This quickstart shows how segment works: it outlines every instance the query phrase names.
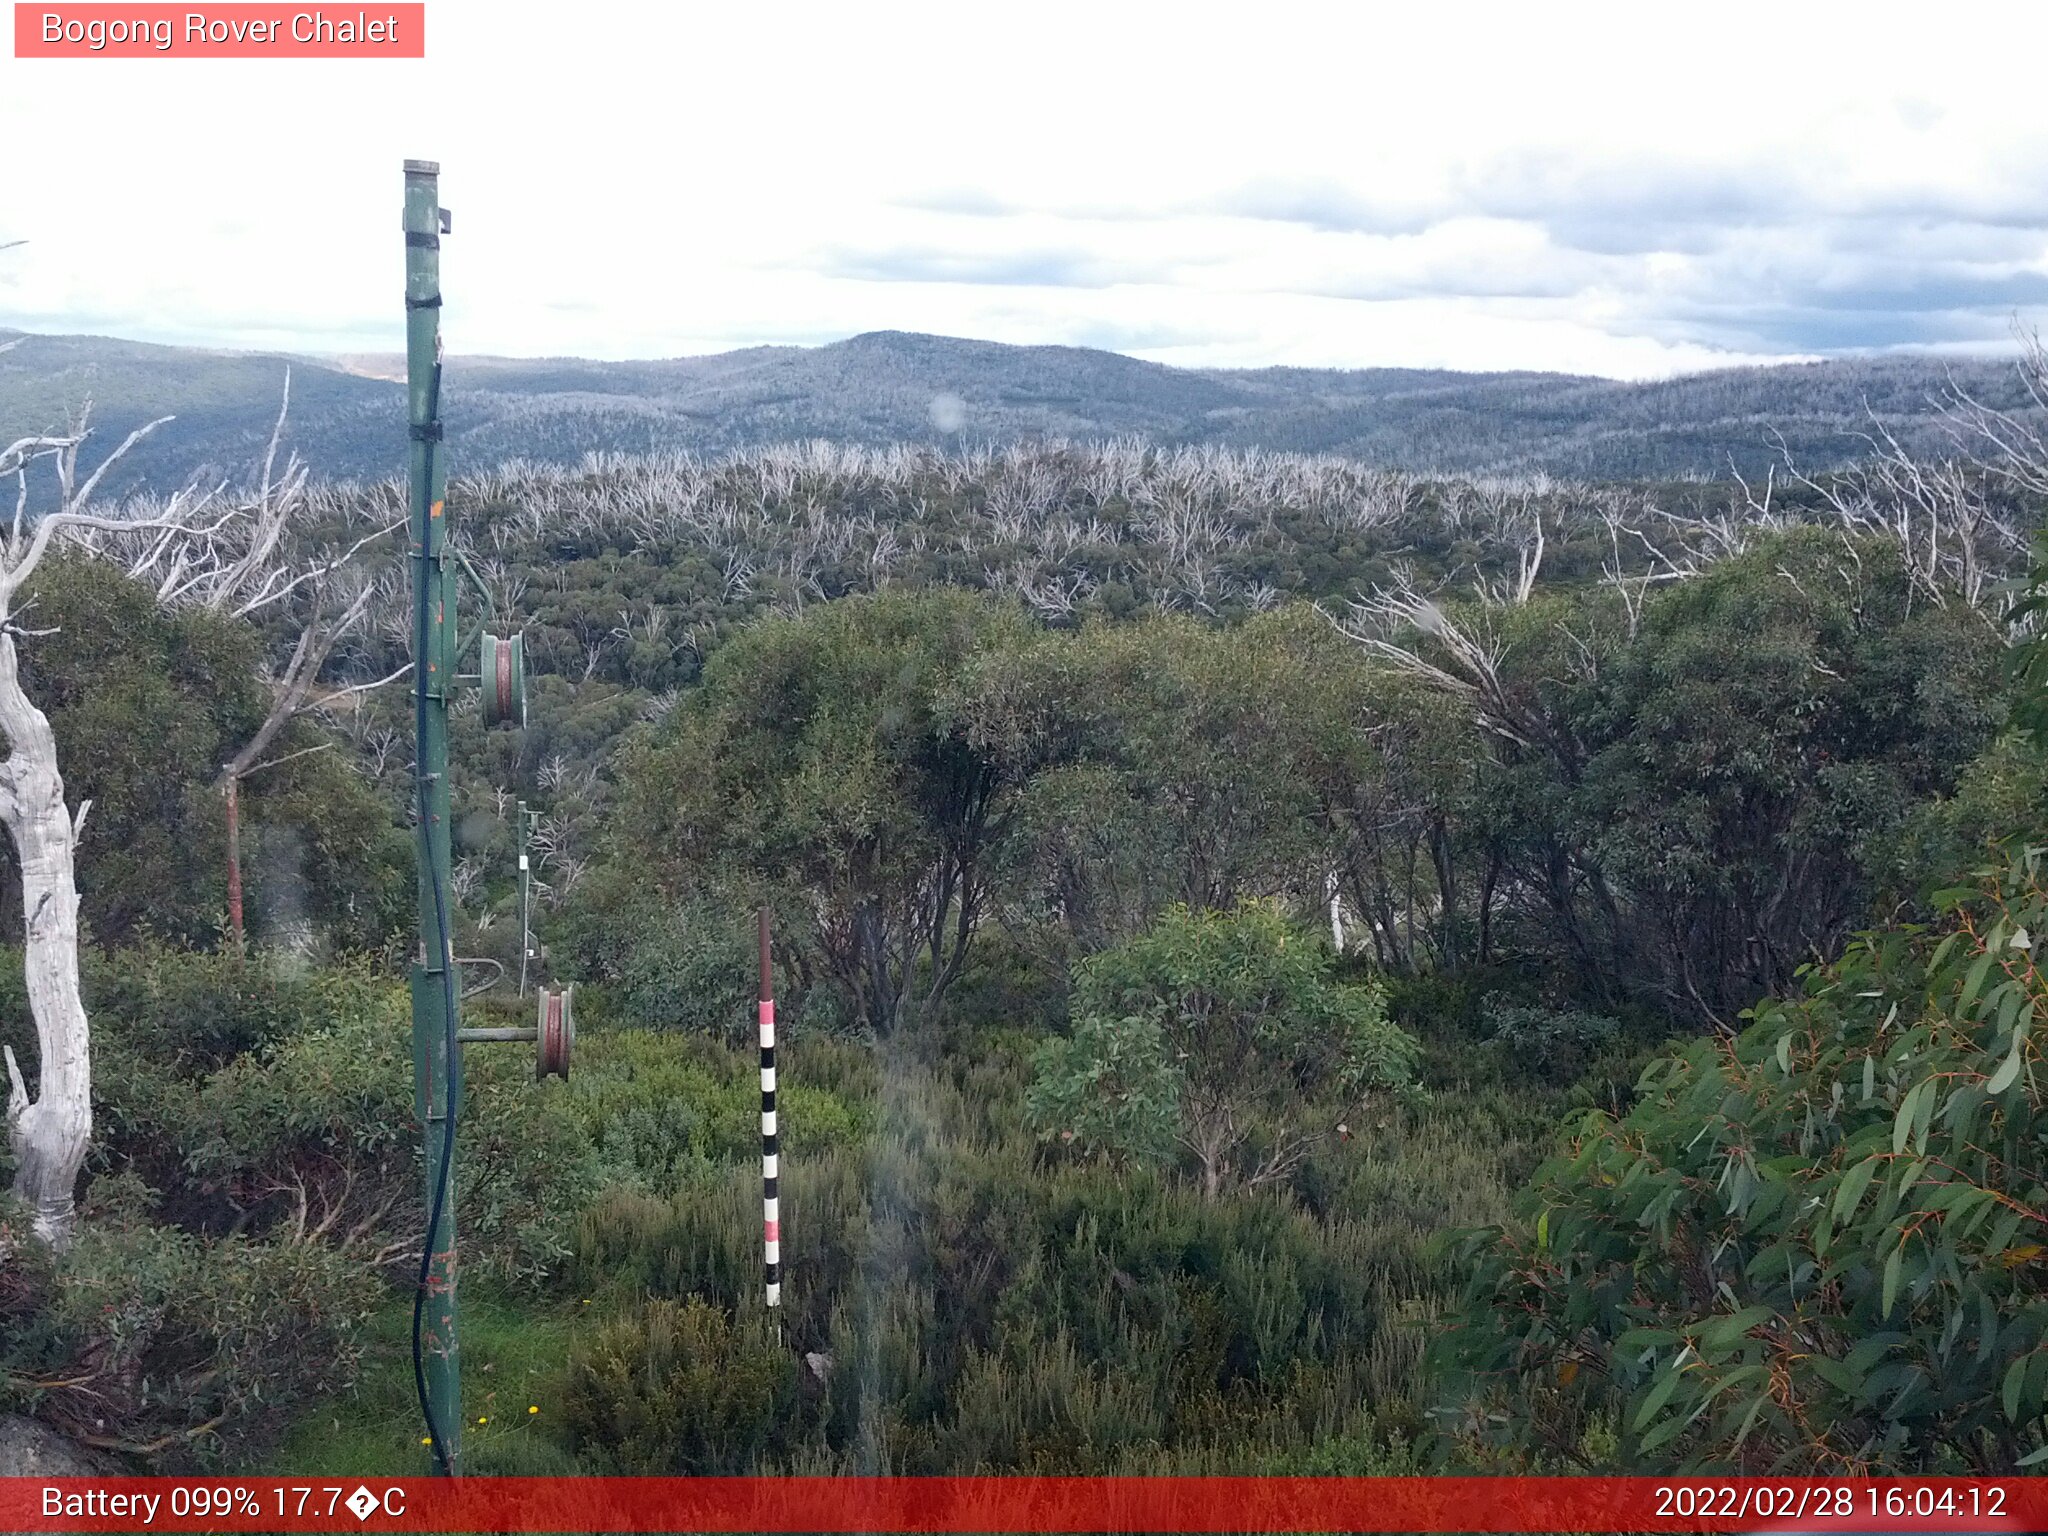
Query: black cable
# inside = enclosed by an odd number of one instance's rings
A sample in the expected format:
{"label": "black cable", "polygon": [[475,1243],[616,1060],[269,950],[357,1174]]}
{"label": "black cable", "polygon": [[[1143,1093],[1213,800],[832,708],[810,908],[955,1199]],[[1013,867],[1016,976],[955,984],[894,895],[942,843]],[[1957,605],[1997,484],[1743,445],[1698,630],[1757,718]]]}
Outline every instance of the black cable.
{"label": "black cable", "polygon": [[[445,896],[432,845],[429,777],[425,770],[424,753],[429,694],[426,662],[431,634],[432,599],[428,589],[427,547],[430,541],[432,506],[427,506],[422,524],[415,643],[415,777],[417,810],[434,902],[437,958],[443,976],[446,1069],[442,1086],[446,1109],[439,1173],[431,1205],[413,1306],[411,1348],[417,1398],[439,1475],[454,1475],[452,1459],[429,1402],[423,1362],[422,1330],[436,1240],[451,1183],[455,1130],[454,1084],[458,1045],[456,1034],[457,999]],[[431,380],[428,411],[429,427],[437,426],[441,365],[437,355]],[[425,495],[432,501],[434,435],[423,433]]]}

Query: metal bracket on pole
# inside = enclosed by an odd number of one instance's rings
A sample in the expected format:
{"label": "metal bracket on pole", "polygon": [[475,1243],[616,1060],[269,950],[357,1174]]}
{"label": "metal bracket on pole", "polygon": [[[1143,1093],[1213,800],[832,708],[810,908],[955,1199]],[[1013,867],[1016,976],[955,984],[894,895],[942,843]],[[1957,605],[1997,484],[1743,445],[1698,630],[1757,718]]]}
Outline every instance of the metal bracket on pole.
{"label": "metal bracket on pole", "polygon": [[487,614],[495,620],[498,614],[494,595],[461,546],[451,544],[449,551],[458,564],[461,570],[484,600]]}

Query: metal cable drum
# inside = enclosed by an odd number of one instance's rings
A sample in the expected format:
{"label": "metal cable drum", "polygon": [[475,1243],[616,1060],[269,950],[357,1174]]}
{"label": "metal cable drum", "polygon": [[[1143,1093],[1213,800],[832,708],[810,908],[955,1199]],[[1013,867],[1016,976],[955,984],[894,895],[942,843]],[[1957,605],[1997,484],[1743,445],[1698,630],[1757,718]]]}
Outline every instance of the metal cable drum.
{"label": "metal cable drum", "polygon": [[526,683],[523,661],[523,637],[519,633],[502,638],[486,632],[481,635],[480,652],[483,719],[488,727],[510,726],[523,728],[526,723]]}
{"label": "metal cable drum", "polygon": [[539,994],[539,1012],[536,1054],[536,1081],[552,1076],[568,1079],[575,1036],[572,1007],[572,987],[555,990],[543,987]]}

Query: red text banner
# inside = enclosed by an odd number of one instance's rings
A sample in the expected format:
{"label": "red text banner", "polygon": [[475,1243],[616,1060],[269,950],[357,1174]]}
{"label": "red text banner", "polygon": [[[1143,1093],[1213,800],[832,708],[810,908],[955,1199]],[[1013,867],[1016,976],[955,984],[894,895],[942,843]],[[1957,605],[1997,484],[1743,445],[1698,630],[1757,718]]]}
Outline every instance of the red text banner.
{"label": "red text banner", "polygon": [[2019,1475],[2010,1479],[1482,1478],[1057,1478],[1021,1477],[836,1478],[246,1478],[0,1479],[0,1531],[39,1531],[996,1533],[1175,1532],[2011,1532],[2048,1530],[2048,1483]]}
{"label": "red text banner", "polygon": [[424,3],[317,6],[234,3],[209,5],[39,4],[14,4],[14,50],[16,58],[425,58],[425,7]]}

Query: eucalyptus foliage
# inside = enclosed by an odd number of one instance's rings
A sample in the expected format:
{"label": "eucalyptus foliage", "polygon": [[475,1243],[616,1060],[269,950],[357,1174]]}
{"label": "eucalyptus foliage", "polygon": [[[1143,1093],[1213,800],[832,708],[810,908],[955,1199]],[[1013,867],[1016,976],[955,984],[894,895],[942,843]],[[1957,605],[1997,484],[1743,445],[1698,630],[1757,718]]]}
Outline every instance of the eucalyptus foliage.
{"label": "eucalyptus foliage", "polygon": [[1865,936],[1835,964],[1805,972],[1800,994],[1760,1005],[1740,1037],[1703,1039],[1653,1065],[1624,1119],[1589,1112],[1536,1177],[1513,1225],[1465,1233],[1460,1246],[1474,1276],[1442,1355],[1464,1386],[1448,1417],[1459,1435],[1570,1458],[1584,1429],[1604,1414],[1619,1427],[1619,1454],[1628,1465],[1748,1471],[2007,1470],[2048,1460],[2048,1127],[2037,1020],[2048,1003],[2039,947],[2048,941],[2048,853],[2022,846],[1975,885],[1942,893],[1942,922]]}
{"label": "eucalyptus foliage", "polygon": [[630,755],[621,852],[632,856],[666,898],[712,886],[736,906],[765,894],[809,918],[786,951],[803,979],[819,973],[839,990],[854,1015],[877,1034],[887,1034],[908,1015],[933,1013],[958,973],[987,906],[990,852],[1007,816],[1007,785],[998,767],[971,742],[946,702],[951,679],[980,652],[1009,642],[1030,623],[1021,612],[956,591],[850,599],[758,625],[721,652],[654,742]]}
{"label": "eucalyptus foliage", "polygon": [[[252,625],[200,610],[166,611],[149,588],[102,560],[54,558],[37,572],[22,660],[23,678],[51,721],[71,803],[90,802],[78,846],[82,917],[90,940],[125,945],[147,935],[210,943],[222,929],[227,900],[224,803],[215,783],[223,763],[255,732],[270,704],[261,670],[263,637]],[[301,719],[278,740],[270,760],[241,789],[247,902],[257,934],[298,933],[303,926],[350,947],[375,947],[404,922],[414,893],[406,843],[390,807],[379,802],[316,725]],[[0,924],[21,931],[19,882],[10,876],[0,887]],[[10,846],[0,846],[0,870],[11,870],[17,857]]]}
{"label": "eucalyptus foliage", "polygon": [[1286,1177],[1339,1122],[1315,1116],[1379,1090],[1411,1090],[1419,1046],[1388,1018],[1379,988],[1337,981],[1328,951],[1294,929],[1271,903],[1245,903],[1228,912],[1173,906],[1146,934],[1089,958],[1075,976],[1075,1032],[1041,1047],[1026,1111],[1042,1128],[1095,1148],[1156,1160],[1178,1150],[1190,1155],[1211,1198],[1230,1182],[1256,1187]]}

